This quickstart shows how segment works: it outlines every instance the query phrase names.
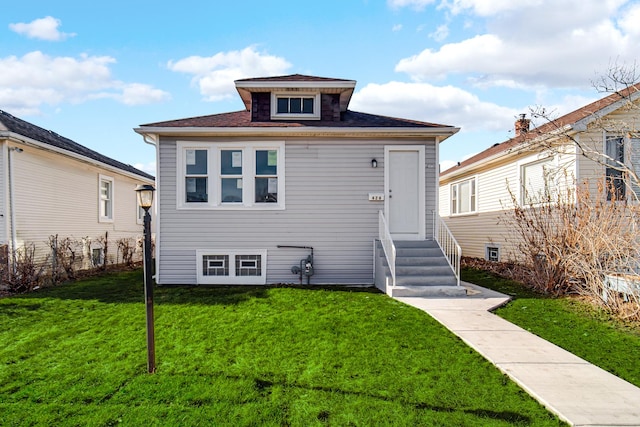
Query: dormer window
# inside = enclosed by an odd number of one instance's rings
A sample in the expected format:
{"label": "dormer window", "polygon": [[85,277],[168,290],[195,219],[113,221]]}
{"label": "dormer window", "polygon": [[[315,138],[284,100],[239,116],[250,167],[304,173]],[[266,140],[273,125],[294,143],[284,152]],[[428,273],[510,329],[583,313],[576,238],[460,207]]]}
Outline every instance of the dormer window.
{"label": "dormer window", "polygon": [[273,93],[272,98],[271,119],[299,119],[320,120],[320,94],[279,93]]}

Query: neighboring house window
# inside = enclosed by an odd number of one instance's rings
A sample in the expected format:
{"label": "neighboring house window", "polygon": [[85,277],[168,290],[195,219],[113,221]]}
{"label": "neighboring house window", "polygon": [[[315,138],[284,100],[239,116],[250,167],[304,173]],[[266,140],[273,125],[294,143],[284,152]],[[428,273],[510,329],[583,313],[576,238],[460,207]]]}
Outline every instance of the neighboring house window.
{"label": "neighboring house window", "polygon": [[485,244],[485,259],[489,261],[498,262],[500,261],[500,247],[496,245],[492,244]]}
{"label": "neighboring house window", "polygon": [[[629,145],[630,149],[628,152],[630,153],[629,157],[629,161],[634,172],[636,176],[640,176],[640,138],[629,138]],[[633,191],[635,195],[636,200],[640,200],[640,185],[635,179],[630,182]]]}
{"label": "neighboring house window", "polygon": [[104,252],[102,248],[93,248],[91,254],[91,258],[92,264],[94,267],[98,267],[103,265],[104,263]]}
{"label": "neighboring house window", "polygon": [[470,179],[451,184],[451,214],[463,214],[476,212],[477,209],[476,204],[477,195],[476,190],[476,177]]}
{"label": "neighboring house window", "polygon": [[606,166],[605,171],[607,190],[607,200],[625,200],[626,195],[625,174],[623,170],[625,161],[624,150],[624,137],[616,136],[607,136],[605,142]]}
{"label": "neighboring house window", "polygon": [[225,144],[207,143],[198,143],[200,147],[181,141],[178,145],[178,161],[181,166],[178,181],[185,180],[184,188],[178,188],[178,208],[263,209],[284,209],[284,204],[284,143],[247,143],[241,146],[229,147]]}
{"label": "neighboring house window", "polygon": [[550,179],[550,172],[553,166],[553,157],[525,164],[521,166],[521,204],[528,205],[542,203],[549,200],[551,196],[552,183]]}
{"label": "neighboring house window", "polygon": [[213,250],[198,250],[196,252],[198,267],[198,283],[207,284],[262,284],[266,283],[266,251],[262,250],[223,251]]}
{"label": "neighboring house window", "polygon": [[102,222],[109,222],[113,221],[114,189],[114,182],[113,178],[101,175],[99,177],[99,220]]}
{"label": "neighboring house window", "polygon": [[274,93],[272,95],[271,117],[275,119],[285,119],[289,118],[294,119],[300,118],[305,119],[320,119],[320,94],[310,94],[284,93],[280,94]]}

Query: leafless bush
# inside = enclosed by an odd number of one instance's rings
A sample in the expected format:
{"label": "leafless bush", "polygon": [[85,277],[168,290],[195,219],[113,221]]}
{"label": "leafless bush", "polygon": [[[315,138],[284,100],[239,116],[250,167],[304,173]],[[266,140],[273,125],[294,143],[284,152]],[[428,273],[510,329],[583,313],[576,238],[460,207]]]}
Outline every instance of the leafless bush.
{"label": "leafless bush", "polygon": [[[510,232],[509,239],[517,251],[514,256],[530,273],[527,283],[540,292],[556,295],[576,293],[590,297],[610,310],[619,313],[631,311],[632,316],[638,316],[640,309],[637,292],[625,296],[628,302],[618,296],[618,292],[605,287],[605,277],[622,275],[639,278],[640,268],[640,212],[637,206],[620,201],[606,201],[607,190],[602,184],[595,195],[591,195],[586,184],[577,186],[567,186],[565,191],[542,195],[535,204],[521,205],[512,193],[512,200],[515,208],[502,217],[501,221]],[[629,304],[636,308],[629,311]]]}
{"label": "leafless bush", "polygon": [[21,293],[30,291],[40,286],[42,282],[44,267],[38,264],[35,257],[36,249],[35,244],[29,244],[14,251],[12,255],[13,261],[13,265],[9,266],[9,270],[7,276],[8,291],[12,293]]}
{"label": "leafless bush", "polygon": [[51,278],[53,283],[58,283],[65,279],[74,279],[76,276],[76,264],[82,260],[82,242],[67,237],[60,240],[57,234],[49,236],[48,244],[51,249]]}
{"label": "leafless bush", "polygon": [[97,242],[101,245],[102,249],[102,265],[98,266],[103,270],[107,270],[108,260],[108,249],[109,245],[108,232],[105,232],[104,236],[100,236],[97,238]]}
{"label": "leafless bush", "polygon": [[122,238],[117,240],[118,251],[121,255],[122,263],[129,266],[133,265],[133,258],[136,248],[136,241],[132,238]]}

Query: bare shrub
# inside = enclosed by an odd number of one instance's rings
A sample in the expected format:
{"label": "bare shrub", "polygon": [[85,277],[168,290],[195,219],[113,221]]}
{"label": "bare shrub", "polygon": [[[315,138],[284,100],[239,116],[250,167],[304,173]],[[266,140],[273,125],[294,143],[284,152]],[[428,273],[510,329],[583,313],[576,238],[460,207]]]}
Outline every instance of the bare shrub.
{"label": "bare shrub", "polygon": [[[607,189],[601,184],[594,196],[588,190],[588,183],[576,186],[567,186],[565,190],[542,195],[535,204],[521,205],[512,193],[513,210],[504,214],[501,221],[510,232],[508,238],[517,250],[515,257],[530,274],[523,281],[540,292],[556,295],[575,293],[588,296],[615,313],[630,312],[637,317],[640,306],[637,293],[618,298],[617,293],[605,288],[605,277],[624,275],[640,278],[640,233],[638,229],[640,219],[638,206],[615,200],[607,202]],[[622,310],[622,304],[633,304],[636,309],[630,310],[627,305]]]}
{"label": "bare shrub", "polygon": [[83,257],[82,252],[82,242],[68,237],[61,239],[57,234],[49,236],[48,244],[51,249],[51,279],[54,284],[66,279],[76,279],[76,273],[77,263],[82,261]]}
{"label": "bare shrub", "polygon": [[121,238],[116,241],[118,250],[124,265],[129,266],[133,265],[133,257],[136,250],[136,243],[135,239],[131,238]]}
{"label": "bare shrub", "polygon": [[100,236],[96,239],[99,244],[101,245],[102,249],[102,263],[99,267],[103,270],[106,270],[108,265],[108,251],[109,245],[108,232],[105,232],[104,236]]}
{"label": "bare shrub", "polygon": [[31,243],[14,251],[13,256],[13,266],[9,270],[8,277],[9,292],[14,293],[21,293],[30,291],[40,286],[42,281],[44,267],[38,264],[35,257],[36,249],[35,244]]}

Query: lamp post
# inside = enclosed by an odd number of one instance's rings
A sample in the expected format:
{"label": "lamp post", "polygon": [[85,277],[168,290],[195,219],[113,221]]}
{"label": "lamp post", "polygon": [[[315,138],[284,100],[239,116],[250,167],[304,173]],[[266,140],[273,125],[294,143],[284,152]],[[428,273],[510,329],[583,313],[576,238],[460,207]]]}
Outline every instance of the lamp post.
{"label": "lamp post", "polygon": [[155,188],[151,185],[138,185],[135,190],[137,192],[138,204],[145,210],[144,219],[144,286],[146,305],[147,354],[147,360],[148,373],[155,373],[155,349],[154,326],[153,303],[152,260],[151,251],[151,228],[150,230],[151,217],[149,210],[153,203],[153,195]]}

